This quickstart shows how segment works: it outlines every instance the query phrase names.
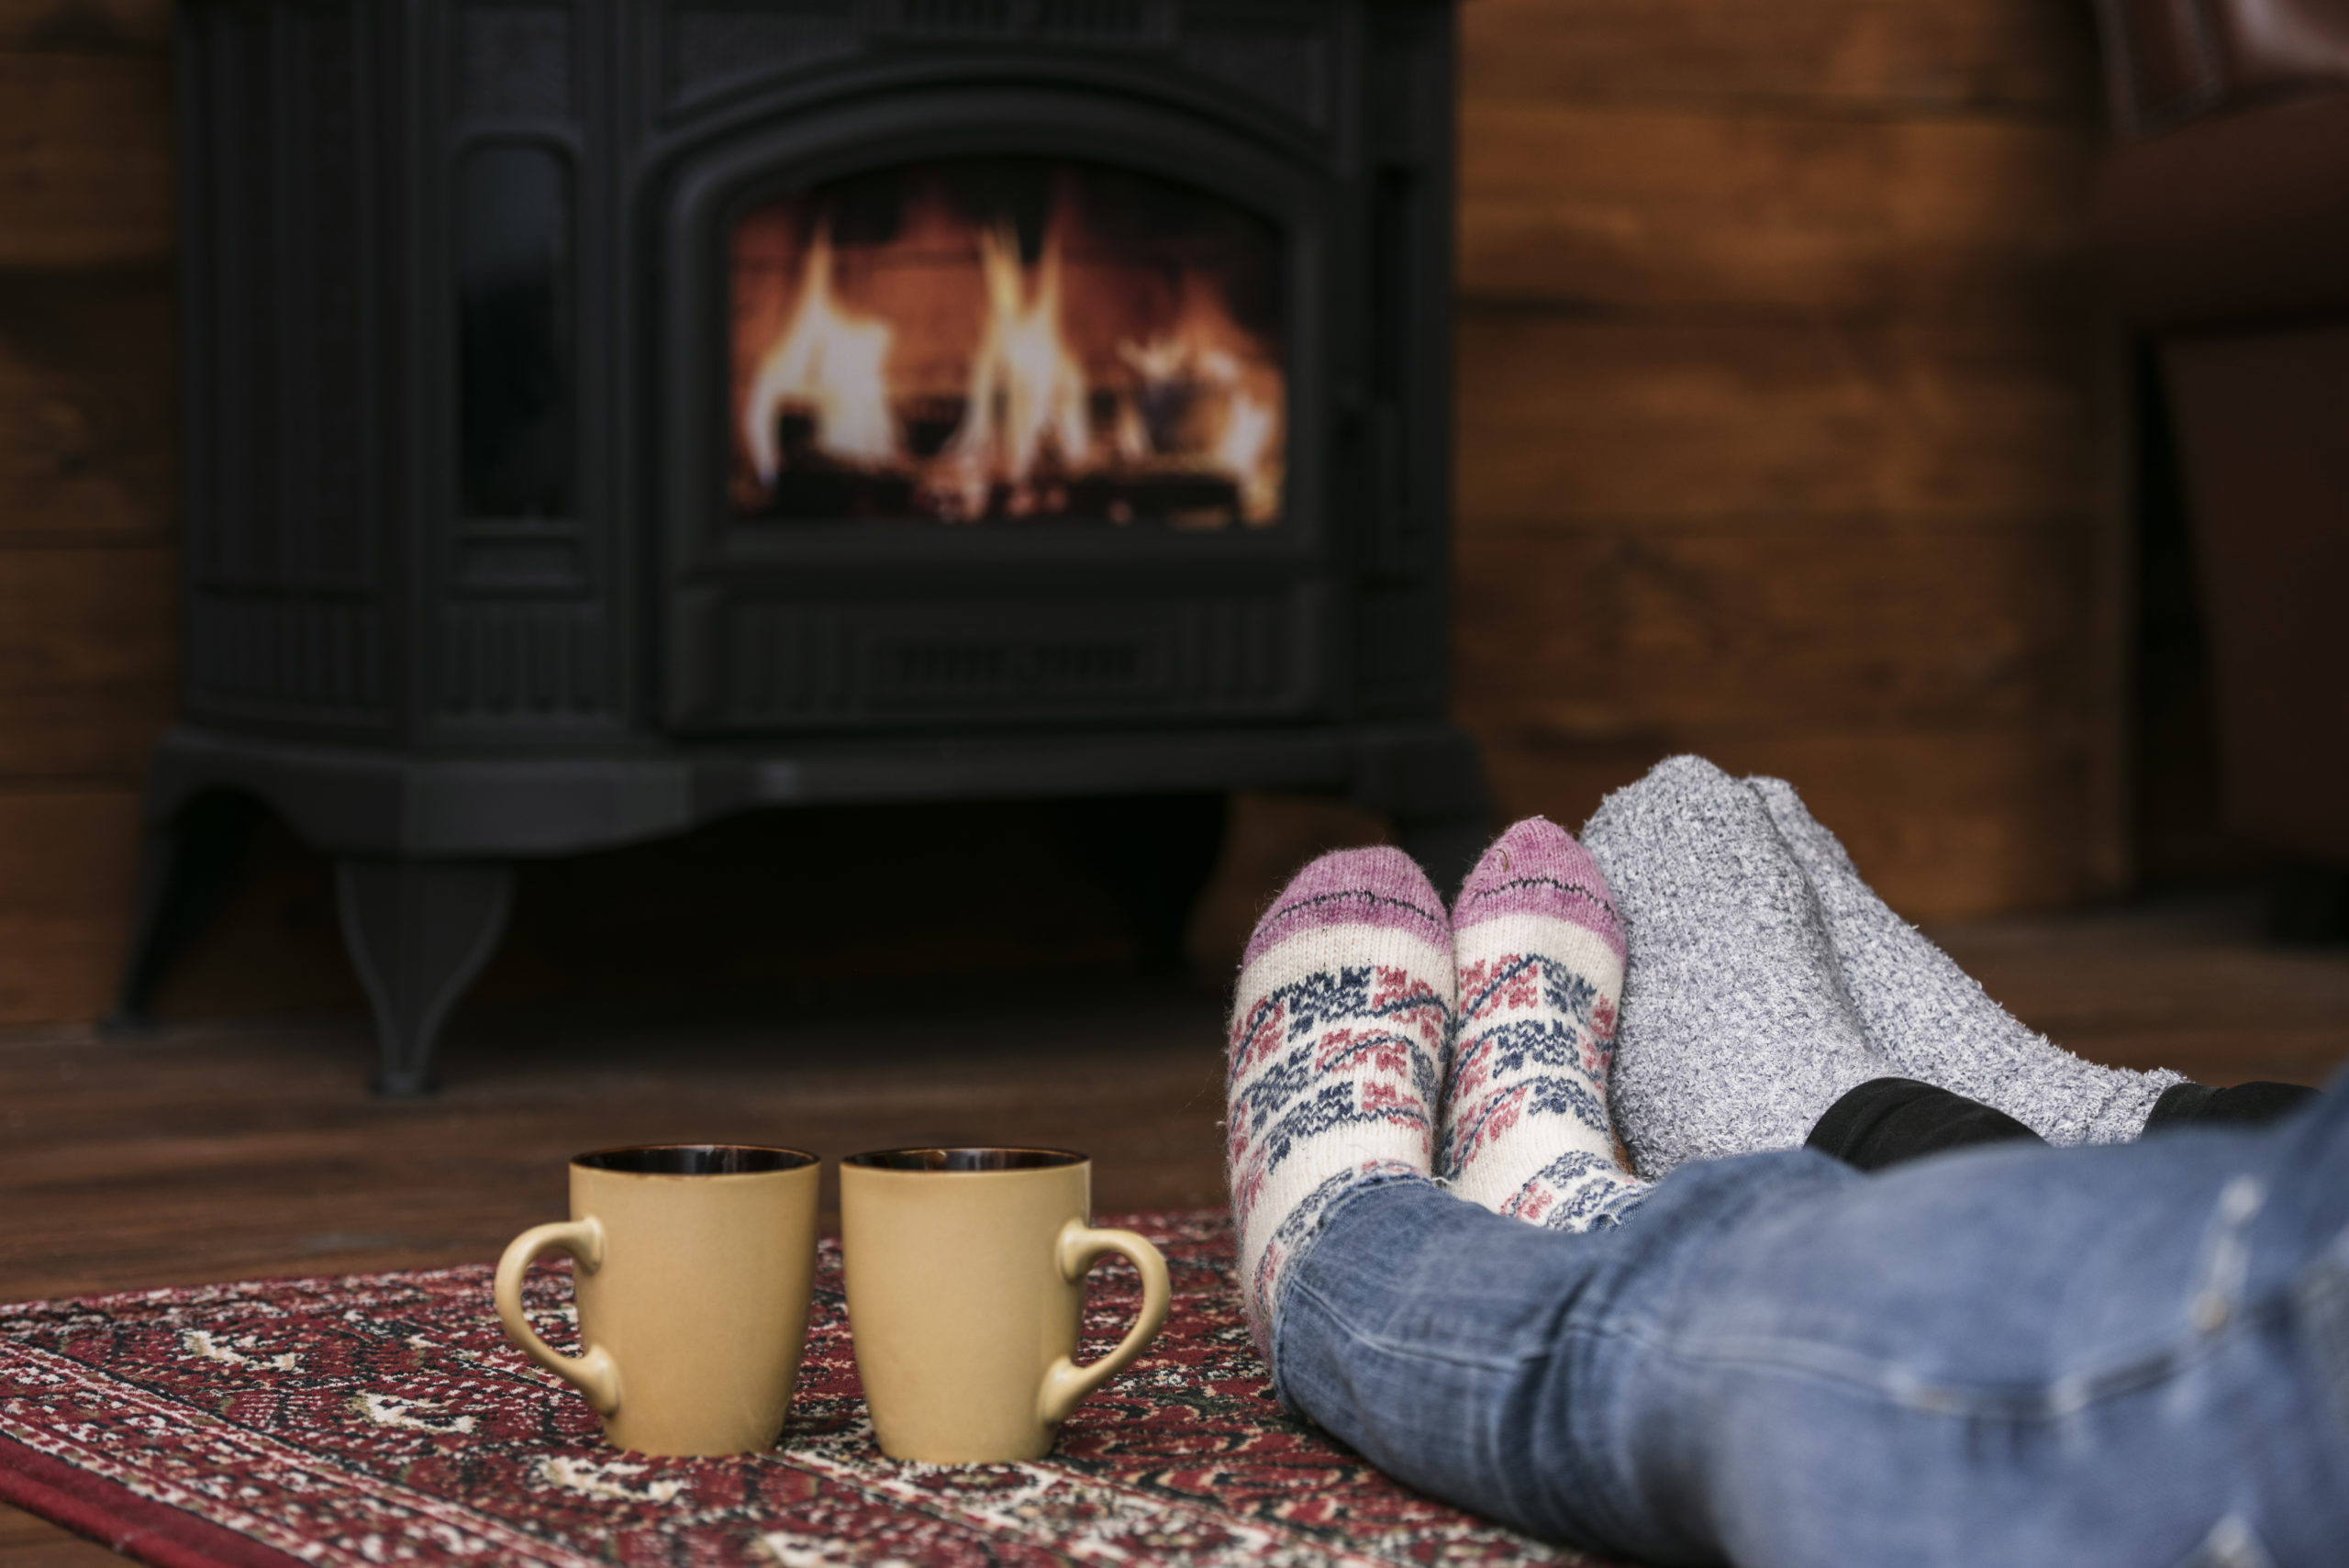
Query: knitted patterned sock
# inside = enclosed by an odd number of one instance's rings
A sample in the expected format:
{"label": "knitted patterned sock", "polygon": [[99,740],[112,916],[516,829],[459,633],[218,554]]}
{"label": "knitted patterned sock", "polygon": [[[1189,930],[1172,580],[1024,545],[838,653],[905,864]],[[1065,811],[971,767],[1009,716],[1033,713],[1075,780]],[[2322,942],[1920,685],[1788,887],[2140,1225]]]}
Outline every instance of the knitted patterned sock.
{"label": "knitted patterned sock", "polygon": [[1276,898],[1257,926],[1244,954],[1229,1034],[1227,1138],[1243,1305],[1256,1345],[1270,1362],[1270,1326],[1282,1269],[1316,1232],[1331,1200],[1360,1183],[1431,1173],[1433,1121],[1456,990],[1450,925],[1442,901],[1418,865],[1397,849],[1334,851],[1310,863]]}
{"label": "knitted patterned sock", "polygon": [[1512,826],[1489,848],[1464,884],[1453,911],[1453,947],[1459,975],[1458,1029],[1442,1102],[1438,1169],[1455,1194],[1500,1213],[1553,1229],[1581,1231],[1615,1221],[1648,1190],[1617,1165],[1605,1094],[1624,963],[1624,941],[1605,880],[1587,851],[1554,824],[1536,817]]}
{"label": "knitted patterned sock", "polygon": [[1842,991],[1815,896],[1756,795],[1702,759],[1678,756],[1660,763],[1639,782],[1607,797],[1584,830],[1584,841],[1605,873],[1625,924],[1629,955],[1610,1085],[1614,1115],[1638,1173],[1653,1181],[1685,1161],[1799,1146],[1826,1109],[1852,1087],[1896,1071],[1868,1042]]}
{"label": "knitted patterned sock", "polygon": [[2014,1019],[1943,951],[1886,906],[1859,876],[1839,840],[1806,810],[1792,784],[1758,775],[1745,782],[1761,801],[1817,894],[1847,994],[1870,1042],[1893,1062],[1896,1072],[1987,1104],[2059,1145],[2126,1141],[2140,1135],[2163,1092],[2187,1080],[2175,1072],[2140,1073],[2105,1067],[2081,1060]]}

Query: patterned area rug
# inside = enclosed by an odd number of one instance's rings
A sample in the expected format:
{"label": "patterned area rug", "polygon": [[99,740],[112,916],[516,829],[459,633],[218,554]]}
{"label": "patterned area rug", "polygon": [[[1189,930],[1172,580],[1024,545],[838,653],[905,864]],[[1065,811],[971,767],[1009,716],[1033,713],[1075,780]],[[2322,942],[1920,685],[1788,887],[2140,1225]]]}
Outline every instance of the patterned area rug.
{"label": "patterned area rug", "polygon": [[[0,1307],[0,1497],[165,1568],[284,1568],[284,1564],[720,1565],[976,1568],[980,1565],[1318,1563],[1460,1568],[1587,1562],[1411,1493],[1277,1409],[1237,1314],[1227,1223],[1214,1215],[1129,1217],[1165,1251],[1174,1280],[1174,1308],[1153,1350],[1071,1418],[1052,1456],[1033,1463],[946,1469],[890,1462],[874,1445],[854,1373],[833,1244],[825,1245],[807,1357],[790,1423],[777,1450],[736,1460],[660,1460],[610,1451],[578,1396],[509,1348],[493,1317],[487,1268],[238,1284]],[[1138,1284],[1124,1265],[1097,1269],[1087,1311],[1088,1354],[1105,1350],[1130,1318]],[[570,1316],[566,1265],[534,1271],[529,1296],[555,1343]]]}

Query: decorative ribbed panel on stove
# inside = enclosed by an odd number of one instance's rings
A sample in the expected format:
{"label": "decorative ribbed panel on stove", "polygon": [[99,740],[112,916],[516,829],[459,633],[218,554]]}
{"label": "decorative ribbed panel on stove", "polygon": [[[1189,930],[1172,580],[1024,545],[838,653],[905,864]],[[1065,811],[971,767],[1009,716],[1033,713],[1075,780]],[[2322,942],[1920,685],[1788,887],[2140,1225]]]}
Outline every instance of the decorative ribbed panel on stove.
{"label": "decorative ribbed panel on stove", "polygon": [[600,715],[610,702],[604,648],[608,630],[601,610],[589,606],[495,606],[451,607],[441,617],[436,697],[440,713],[452,717],[496,717],[511,721],[574,719]]}
{"label": "decorative ribbed panel on stove", "polygon": [[369,425],[373,355],[368,293],[373,273],[363,187],[351,175],[364,159],[362,123],[367,106],[356,62],[358,17],[349,10],[321,9],[289,12],[291,190],[284,228],[291,328],[284,333],[288,397],[280,412],[285,431],[289,507],[295,525],[286,542],[291,576],[306,586],[369,590],[376,584],[375,497]]}
{"label": "decorative ribbed panel on stove", "polygon": [[189,401],[184,519],[190,571],[186,684],[195,710],[301,725],[378,725],[390,716],[381,590],[380,494],[374,429],[373,261],[365,165],[370,85],[360,69],[362,16],[349,8],[294,7],[278,11],[206,10],[190,17],[186,46],[199,61],[184,154],[207,167],[212,241],[185,257],[184,352],[206,376],[206,395]]}
{"label": "decorative ribbed panel on stove", "polygon": [[1295,712],[1313,697],[1314,673],[1302,654],[1318,638],[1317,617],[1307,595],[941,606],[825,604],[750,601],[729,604],[710,617],[710,657],[690,698],[690,723],[716,729],[886,723],[951,716],[1080,717],[1110,713],[1233,717]]}
{"label": "decorative ribbed panel on stove", "polygon": [[188,646],[194,687],[211,704],[310,717],[379,717],[387,705],[384,629],[380,612],[369,605],[206,595],[195,605]]}

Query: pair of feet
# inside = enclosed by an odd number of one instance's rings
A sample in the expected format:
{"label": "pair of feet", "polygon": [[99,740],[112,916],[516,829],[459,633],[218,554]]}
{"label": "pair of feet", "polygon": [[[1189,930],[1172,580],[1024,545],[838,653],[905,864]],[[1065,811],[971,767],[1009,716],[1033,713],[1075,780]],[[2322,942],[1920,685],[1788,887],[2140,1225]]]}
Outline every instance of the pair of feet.
{"label": "pair of feet", "polygon": [[1309,865],[1271,906],[1244,956],[1231,1026],[1228,1136],[1245,1299],[1262,1343],[1282,1262],[1316,1229],[1330,1198],[1356,1184],[1404,1174],[1443,1176],[1461,1196],[1553,1229],[1579,1229],[1620,1217],[1643,1189],[1615,1162],[1610,1129],[1620,1130],[1638,1173],[1653,1180],[1684,1162],[1800,1145],[1826,1109],[1862,1083],[1904,1076],[1990,1105],[2057,1145],[2132,1139],[2178,1074],[2126,1073],[2081,1061],[2021,1025],[1866,886],[1836,840],[1782,780],[1732,778],[1698,758],[1678,757],[1606,799],[1577,841],[1541,818],[1517,824],[1486,853],[1450,912],[1415,864],[1396,850],[1343,851]]}
{"label": "pair of feet", "polygon": [[1537,817],[1515,825],[1484,854],[1450,912],[1416,862],[1390,847],[1332,852],[1309,864],[1276,898],[1256,928],[1242,962],[1229,1039],[1228,1148],[1244,1299],[1261,1349],[1266,1344],[1279,1273],[1338,1194],[1375,1180],[1441,1175],[1457,1195],[1539,1225],[1572,1230],[1611,1220],[1645,1190],[1616,1162],[1606,1088],[1627,946],[1604,876],[1587,851],[1556,826]]}

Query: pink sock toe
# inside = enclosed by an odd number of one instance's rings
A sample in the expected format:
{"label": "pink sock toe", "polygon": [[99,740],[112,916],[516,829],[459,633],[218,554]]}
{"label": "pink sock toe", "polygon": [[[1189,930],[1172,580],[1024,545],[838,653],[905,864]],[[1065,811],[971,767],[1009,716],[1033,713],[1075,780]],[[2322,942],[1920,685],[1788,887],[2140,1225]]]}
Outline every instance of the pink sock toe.
{"label": "pink sock toe", "polygon": [[1624,935],[1606,880],[1590,852],[1573,836],[1545,818],[1535,816],[1512,825],[1486,852],[1464,882],[1452,917],[1455,931],[1509,915],[1538,915],[1566,920],[1590,930],[1621,958],[1626,951]]}
{"label": "pink sock toe", "polygon": [[1388,845],[1328,852],[1307,865],[1275,898],[1253,931],[1242,959],[1243,967],[1283,940],[1310,930],[1335,926],[1363,926],[1404,932],[1442,947],[1450,945],[1451,925],[1442,899],[1418,863],[1403,851]]}

